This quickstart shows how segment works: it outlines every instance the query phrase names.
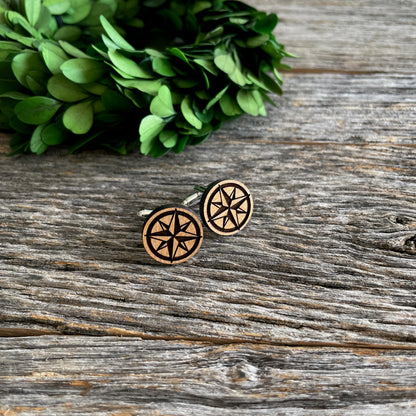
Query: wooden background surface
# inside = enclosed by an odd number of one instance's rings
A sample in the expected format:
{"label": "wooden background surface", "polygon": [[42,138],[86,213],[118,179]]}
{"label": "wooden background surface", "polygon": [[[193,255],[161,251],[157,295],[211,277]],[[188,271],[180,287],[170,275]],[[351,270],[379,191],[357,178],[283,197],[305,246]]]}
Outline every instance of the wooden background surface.
{"label": "wooden background surface", "polygon": [[[355,0],[250,0],[251,5],[280,15],[277,38],[301,58],[290,63],[296,70],[284,74],[285,94],[265,118],[245,117],[228,125],[202,145],[155,160],[134,154],[124,157],[97,150],[67,157],[61,150],[40,156],[7,157],[8,136],[0,136],[0,416],[53,415],[312,415],[321,416],[416,415],[416,25],[416,0]],[[223,238],[208,233],[199,254],[188,262],[174,267],[154,265],[139,242],[142,222],[136,215],[137,210],[180,201],[191,192],[193,186],[228,177],[243,180],[254,193],[255,211],[250,225],[235,237]]]}

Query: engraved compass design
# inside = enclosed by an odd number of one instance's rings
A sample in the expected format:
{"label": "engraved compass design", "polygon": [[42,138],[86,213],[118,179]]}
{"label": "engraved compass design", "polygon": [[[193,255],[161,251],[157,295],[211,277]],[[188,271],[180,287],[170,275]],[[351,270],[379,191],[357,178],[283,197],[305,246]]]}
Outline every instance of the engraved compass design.
{"label": "engraved compass design", "polygon": [[179,206],[162,207],[152,212],[145,222],[143,230],[143,243],[146,250],[150,256],[159,262],[167,264],[177,264],[188,260],[198,251],[201,245],[203,237],[203,230],[200,222],[193,212],[186,208]]}
{"label": "engraved compass design", "polygon": [[239,181],[231,180],[221,180],[211,184],[202,197],[200,207],[201,217],[206,225],[213,231],[218,234],[225,235],[231,235],[237,233],[245,227],[250,220],[253,210],[253,199],[247,187]]}

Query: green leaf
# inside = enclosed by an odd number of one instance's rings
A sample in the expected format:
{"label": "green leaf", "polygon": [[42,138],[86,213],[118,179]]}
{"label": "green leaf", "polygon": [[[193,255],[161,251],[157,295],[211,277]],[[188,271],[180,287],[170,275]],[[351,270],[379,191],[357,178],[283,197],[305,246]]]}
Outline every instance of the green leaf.
{"label": "green leaf", "polygon": [[67,12],[71,6],[71,1],[69,0],[44,0],[43,5],[48,8],[51,14],[56,15],[61,15]]}
{"label": "green leaf", "polygon": [[87,17],[91,11],[92,7],[92,2],[83,0],[71,0],[71,5],[70,9],[68,9],[66,13],[62,15],[62,21],[67,24],[73,24],[77,23],[81,21]]}
{"label": "green leaf", "polygon": [[60,68],[65,76],[70,80],[76,83],[89,83],[97,81],[101,79],[105,73],[106,69],[105,65],[101,62],[93,59],[79,58],[75,58],[69,60],[62,64]]}
{"label": "green leaf", "polygon": [[67,25],[60,27],[54,34],[54,39],[58,41],[74,42],[80,38],[82,34],[82,29],[79,27],[71,25]]}
{"label": "green leaf", "polygon": [[157,136],[163,129],[166,123],[162,118],[154,115],[148,115],[142,119],[139,128],[140,142],[144,143],[151,140]]}
{"label": "green leaf", "polygon": [[52,16],[50,12],[46,7],[42,7],[40,15],[35,27],[39,32],[41,34],[46,38],[50,38],[54,37],[56,39],[54,35],[58,28],[58,24],[56,20]]}
{"label": "green leaf", "polygon": [[221,34],[222,36],[224,32],[224,27],[220,26],[205,34],[202,34],[202,32],[198,38],[198,40],[199,40],[203,42],[211,41],[216,38],[220,38]]}
{"label": "green leaf", "polygon": [[230,22],[237,25],[244,25],[249,22],[249,19],[245,18],[234,17],[230,17]]}
{"label": "green leaf", "polygon": [[150,112],[155,115],[161,117],[168,117],[174,115],[176,113],[173,107],[172,101],[172,97],[170,89],[165,85],[160,87],[157,97],[154,97],[150,105]]}
{"label": "green leaf", "polygon": [[284,56],[282,55],[283,49],[283,45],[278,44],[275,39],[272,36],[269,41],[268,41],[261,47],[263,51],[265,51],[271,58],[279,60]]}
{"label": "green leaf", "polygon": [[215,48],[214,53],[214,62],[217,67],[222,71],[226,73],[232,81],[241,86],[244,86],[246,83],[246,79],[243,74],[241,70],[241,65],[236,54],[234,55],[227,51],[225,45],[221,44]]}
{"label": "green leaf", "polygon": [[170,149],[164,146],[160,141],[161,140],[154,140],[150,151],[150,155],[155,158],[161,157],[162,156],[168,152],[169,152]]}
{"label": "green leaf", "polygon": [[42,74],[31,73],[26,77],[26,81],[29,89],[35,94],[39,95],[43,95],[45,91],[44,85],[46,82],[46,78],[41,79],[38,75],[42,76]]}
{"label": "green leaf", "polygon": [[178,153],[182,152],[188,141],[189,137],[190,136],[181,136],[178,140],[176,144],[172,149],[174,153]]}
{"label": "green leaf", "polygon": [[203,124],[197,117],[194,112],[191,106],[191,100],[190,96],[186,96],[183,100],[181,104],[181,110],[185,120],[198,130],[202,128]]}
{"label": "green leaf", "polygon": [[178,88],[183,89],[189,89],[193,88],[198,85],[200,81],[196,79],[188,78],[183,78],[175,77],[173,80],[173,82]]}
{"label": "green leaf", "polygon": [[112,63],[119,69],[128,75],[134,78],[138,78],[149,79],[153,78],[151,74],[148,73],[134,61],[126,57],[119,52],[113,49],[108,50],[108,55]]}
{"label": "green leaf", "polygon": [[147,101],[146,103],[145,98],[139,91],[135,91],[125,88],[127,89],[124,89],[123,93],[137,108],[141,108],[145,106],[147,106]]}
{"label": "green leaf", "polygon": [[270,14],[266,16],[256,21],[253,30],[260,34],[270,34],[274,29],[278,23],[278,18],[276,14]]}
{"label": "green leaf", "polygon": [[131,52],[135,52],[135,48],[126,41],[120,34],[109,22],[105,17],[106,16],[101,16],[100,18],[101,24],[107,34],[110,38],[120,49]]}
{"label": "green leaf", "polygon": [[32,26],[35,26],[40,16],[42,4],[41,6],[41,0],[25,0],[24,3],[24,7],[26,16],[29,22]]}
{"label": "green leaf", "polygon": [[176,47],[172,47],[174,48],[168,48],[167,51],[168,51],[174,56],[178,58],[188,64],[189,64],[189,61],[185,54],[178,48]]}
{"label": "green leaf", "polygon": [[151,139],[141,142],[140,149],[141,153],[145,155],[148,155],[151,151],[155,143],[158,141],[156,136]]}
{"label": "green leaf", "polygon": [[149,48],[145,48],[144,51],[147,54],[153,57],[165,58],[166,60],[166,55],[159,51],[155,49]]}
{"label": "green leaf", "polygon": [[80,58],[91,59],[91,57],[74,46],[70,43],[64,40],[60,40],[58,41],[63,50],[68,54],[76,58]]}
{"label": "green leaf", "polygon": [[235,99],[229,94],[224,94],[221,98],[219,103],[222,111],[226,115],[230,117],[233,117],[242,114],[242,111]]}
{"label": "green leaf", "polygon": [[65,112],[63,116],[63,123],[65,127],[73,133],[78,135],[87,133],[91,128],[93,124],[94,116],[93,106],[91,101],[86,101],[70,106]]}
{"label": "green leaf", "polygon": [[109,49],[119,49],[121,48],[108,37],[104,34],[101,35],[104,45]]}
{"label": "green leaf", "polygon": [[32,49],[35,42],[35,39],[32,37],[27,37],[23,36],[16,32],[11,31],[6,34],[6,36],[9,38],[15,40],[21,44],[26,46]]}
{"label": "green leaf", "polygon": [[19,100],[19,101],[29,97],[28,95],[18,91],[8,91],[10,92],[5,92],[1,94],[0,93],[0,98],[10,98],[15,100]]}
{"label": "green leaf", "polygon": [[11,138],[9,144],[10,144],[11,152],[7,153],[6,156],[10,157],[19,154],[28,152],[30,149],[30,141],[27,136],[22,134],[16,133]]}
{"label": "green leaf", "polygon": [[[103,97],[101,97],[101,100],[95,100],[93,103],[93,108],[94,114],[96,114],[98,120],[98,115],[102,116],[106,110],[106,108],[102,100]],[[107,117],[104,116],[104,120],[100,121],[108,122],[111,117],[113,117],[119,120],[119,116],[116,114],[112,114]],[[111,110],[113,112],[117,112],[116,105],[115,105],[111,108],[115,108]],[[114,94],[118,94],[115,91]],[[110,91],[112,90],[107,90]]]}
{"label": "green leaf", "polygon": [[76,142],[72,145],[68,151],[69,155],[74,153],[78,150],[92,141],[96,138],[101,134],[102,134],[102,131],[101,131],[94,134],[85,136],[81,136],[81,138],[75,141]]}
{"label": "green leaf", "polygon": [[8,10],[7,9],[4,13],[4,18],[11,23],[11,26],[15,25],[19,25],[22,28],[35,39],[41,39],[41,36],[37,30],[30,24],[28,20],[23,17],[20,13],[14,11]]}
{"label": "green leaf", "polygon": [[233,73],[229,74],[229,78],[235,83],[240,86],[243,86],[247,84],[248,83],[245,77],[241,71],[237,66],[236,69]]}
{"label": "green leaf", "polygon": [[195,59],[194,62],[212,74],[216,76],[218,75],[218,72],[212,60],[204,59]]}
{"label": "green leaf", "polygon": [[257,98],[256,97],[253,90],[241,89],[240,89],[237,94],[237,101],[242,110],[249,114],[254,116],[258,116],[260,110]]}
{"label": "green leaf", "polygon": [[198,119],[202,121],[202,123],[207,124],[211,123],[215,113],[214,109],[212,108],[209,110],[204,109],[202,112],[198,110],[200,109],[194,108],[195,114],[198,118]]}
{"label": "green leaf", "polygon": [[82,100],[89,96],[87,93],[82,87],[66,78],[63,74],[58,74],[51,77],[48,82],[47,87],[49,93],[55,98],[62,101],[67,102],[74,102]]}
{"label": "green leaf", "polygon": [[48,146],[48,145],[43,142],[41,137],[43,129],[44,129],[44,125],[40,125],[36,127],[36,128],[33,132],[30,141],[30,150],[38,155],[42,154],[43,153],[47,150]]}
{"label": "green leaf", "polygon": [[196,1],[194,5],[192,10],[194,14],[196,14],[203,11],[203,10],[211,8],[213,5],[211,1],[204,1],[200,0],[202,1]]}
{"label": "green leaf", "polygon": [[252,37],[247,39],[246,42],[246,46],[249,48],[256,48],[261,46],[264,44],[270,39],[270,35],[260,35],[258,36]]}
{"label": "green leaf", "polygon": [[49,146],[57,145],[61,144],[64,140],[65,139],[65,135],[61,128],[59,128],[57,124],[53,123],[55,124],[50,124],[43,128],[41,132],[41,138],[43,143]]}
{"label": "green leaf", "polygon": [[7,57],[9,53],[14,52],[18,52],[22,49],[22,45],[18,44],[17,42],[13,41],[2,40],[1,42],[0,40],[0,51],[6,51],[5,57]]}
{"label": "green leaf", "polygon": [[18,118],[25,123],[34,125],[43,124],[50,120],[55,114],[62,104],[52,98],[45,97],[39,96],[33,96],[35,97],[30,97],[23,100],[18,103],[15,108],[15,112]]}
{"label": "green leaf", "polygon": [[267,85],[260,79],[256,77],[253,73],[249,72],[247,74],[247,79],[255,85],[261,89],[266,91],[270,91]]}
{"label": "green leaf", "polygon": [[216,104],[221,98],[225,93],[229,87],[229,85],[227,85],[227,86],[214,96],[208,103],[206,107],[206,110],[208,110]]}
{"label": "green leaf", "polygon": [[[254,90],[253,93],[258,105],[259,111],[259,115],[264,116],[264,117],[267,116],[267,112],[264,103],[262,93],[258,90]],[[267,97],[267,96],[264,92],[263,94]]]}
{"label": "green leaf", "polygon": [[24,123],[19,120],[15,114],[9,118],[8,122],[11,128],[12,128],[17,132],[24,134],[26,136],[31,135],[33,132],[33,126]]}
{"label": "green leaf", "polygon": [[220,44],[222,45],[217,46],[214,51],[214,62],[217,67],[222,71],[228,74],[230,74],[234,72],[236,68],[236,64],[231,53],[228,53],[224,44]]}
{"label": "green leaf", "polygon": [[153,57],[152,60],[152,67],[153,71],[160,75],[169,77],[177,75],[173,69],[168,59],[166,59],[159,57]]}
{"label": "green leaf", "polygon": [[[261,73],[261,78],[264,84],[267,86],[268,90],[269,90],[280,95],[282,94],[282,90],[280,86],[275,80],[265,73]],[[278,81],[282,83],[283,81],[280,76],[280,74],[278,74],[279,76]]]}
{"label": "green leaf", "polygon": [[46,65],[53,74],[57,74],[61,72],[60,67],[65,61],[69,59],[69,57],[62,48],[55,44],[50,42],[46,42],[41,45],[41,52]]}
{"label": "green leaf", "polygon": [[101,96],[101,101],[104,106],[106,110],[115,113],[123,113],[125,114],[132,111],[132,105],[131,101],[126,98],[126,97],[115,91],[108,88]]}
{"label": "green leaf", "polygon": [[126,88],[132,88],[151,95],[156,96],[163,82],[159,79],[155,80],[127,80],[112,74],[112,78],[120,85]]}
{"label": "green leaf", "polygon": [[83,20],[82,24],[86,26],[100,26],[100,15],[104,16],[108,19],[112,17],[116,11],[117,7],[117,0],[98,0],[93,3],[91,11],[88,16],[88,17]]}
{"label": "green leaf", "polygon": [[209,132],[199,136],[194,136],[188,144],[195,145],[199,144],[203,142],[211,136],[212,131]]}
{"label": "green leaf", "polygon": [[159,138],[160,142],[167,148],[171,148],[175,146],[178,140],[178,133],[173,130],[165,130],[160,133]]}
{"label": "green leaf", "polygon": [[102,95],[107,91],[108,87],[105,85],[97,83],[90,83],[86,84],[83,84],[82,87],[83,89],[92,94],[95,95],[101,96]]}
{"label": "green leaf", "polygon": [[281,75],[276,67],[273,67],[273,73],[276,78],[281,84],[283,83],[283,79],[282,79]]}
{"label": "green leaf", "polygon": [[30,76],[35,79],[41,82],[46,78],[48,74],[48,70],[39,57],[38,53],[32,52],[22,52],[14,57],[11,66],[14,75],[21,85],[26,86],[24,87],[29,88],[27,77]]}

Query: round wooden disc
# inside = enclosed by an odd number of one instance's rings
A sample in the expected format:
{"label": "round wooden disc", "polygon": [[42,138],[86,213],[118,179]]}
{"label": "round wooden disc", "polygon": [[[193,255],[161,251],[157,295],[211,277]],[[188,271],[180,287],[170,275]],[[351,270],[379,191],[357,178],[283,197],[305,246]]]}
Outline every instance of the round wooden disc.
{"label": "round wooden disc", "polygon": [[144,224],[142,236],[143,240],[143,244],[148,254],[154,259],[159,262],[167,264],[175,264],[187,261],[199,250],[203,239],[203,229],[201,223],[192,211],[182,206],[166,206],[154,210],[146,220]]}
{"label": "round wooden disc", "polygon": [[253,199],[247,187],[239,181],[227,179],[218,181],[210,185],[204,193],[201,199],[200,210],[201,217],[206,226],[216,233],[223,235],[231,235],[239,232],[247,225],[252,215],[253,209]]}

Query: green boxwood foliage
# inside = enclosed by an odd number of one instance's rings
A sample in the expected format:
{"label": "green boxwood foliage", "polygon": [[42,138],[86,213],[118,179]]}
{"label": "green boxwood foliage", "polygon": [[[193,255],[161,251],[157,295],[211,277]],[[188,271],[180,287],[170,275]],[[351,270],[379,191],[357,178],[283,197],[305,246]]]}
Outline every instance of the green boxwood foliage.
{"label": "green boxwood foliage", "polygon": [[200,144],[225,121],[246,114],[266,116],[264,101],[270,101],[269,93],[281,94],[282,79],[278,70],[290,68],[280,62],[290,56],[272,33],[278,21],[277,15],[259,11],[240,1],[212,0],[0,0],[0,128],[15,132],[11,141],[12,154],[26,152],[43,153],[49,146],[64,145],[72,152],[88,147],[104,146],[123,154],[137,147],[142,153],[158,157],[170,151],[180,153],[186,145]]}

